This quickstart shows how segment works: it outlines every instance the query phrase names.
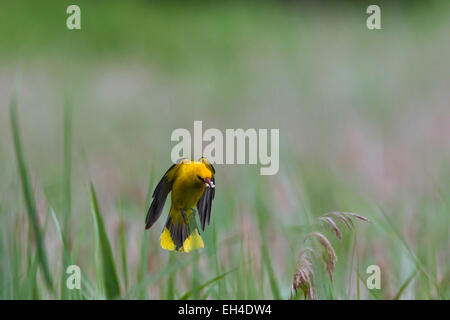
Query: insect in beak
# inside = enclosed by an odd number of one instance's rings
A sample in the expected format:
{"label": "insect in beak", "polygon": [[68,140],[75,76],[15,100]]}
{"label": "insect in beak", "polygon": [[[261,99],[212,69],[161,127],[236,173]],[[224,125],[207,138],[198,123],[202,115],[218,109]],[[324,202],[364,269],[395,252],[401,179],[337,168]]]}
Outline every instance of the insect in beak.
{"label": "insect in beak", "polygon": [[205,181],[206,186],[211,188],[215,188],[215,187],[214,183],[209,179],[211,178],[206,178]]}

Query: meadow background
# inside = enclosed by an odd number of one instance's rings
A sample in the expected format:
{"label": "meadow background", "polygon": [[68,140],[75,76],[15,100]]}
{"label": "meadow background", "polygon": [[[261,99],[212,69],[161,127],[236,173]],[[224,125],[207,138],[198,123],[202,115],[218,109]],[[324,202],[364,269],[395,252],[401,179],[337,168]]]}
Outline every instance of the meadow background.
{"label": "meadow background", "polygon": [[[288,1],[206,3],[197,1],[177,2],[167,5],[145,1],[4,1],[0,2],[0,299],[93,299],[114,298],[137,299],[289,299],[298,255],[308,232],[318,229],[329,238],[338,257],[332,286],[320,262],[314,268],[318,299],[448,299],[450,294],[449,250],[450,184],[450,26],[448,1],[382,3],[382,30],[370,31],[365,26],[367,1],[328,2]],[[259,166],[216,165],[217,189],[210,226],[203,235],[207,247],[191,254],[171,254],[158,246],[164,217],[148,232],[143,229],[151,191],[170,164],[170,133],[177,128],[193,129],[193,120],[203,120],[203,128],[280,128],[280,172],[273,176],[259,176]],[[355,231],[344,231],[342,244],[326,227],[314,224],[315,218],[331,211],[351,211],[368,217],[372,222],[355,222]],[[67,6],[75,2],[82,8],[82,31],[68,31],[65,26]],[[71,263],[80,266],[83,277],[81,290],[66,290],[64,269]],[[379,264],[382,274],[381,290],[366,290],[366,267]],[[21,135],[14,148],[12,130]],[[23,150],[23,167],[15,150]]]}

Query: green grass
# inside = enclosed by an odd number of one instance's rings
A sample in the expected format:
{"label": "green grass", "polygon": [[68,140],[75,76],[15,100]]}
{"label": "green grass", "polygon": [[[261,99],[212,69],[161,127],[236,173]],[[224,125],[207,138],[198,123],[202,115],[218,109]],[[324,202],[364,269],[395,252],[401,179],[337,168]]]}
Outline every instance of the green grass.
{"label": "green grass", "polygon": [[[12,288],[6,273],[2,273],[2,297],[31,299],[48,298],[77,299],[105,299],[135,298],[144,299],[155,296],[160,298],[177,299],[229,298],[256,299],[274,298],[281,299],[288,296],[288,285],[286,273],[277,273],[268,235],[277,223],[275,217],[266,206],[265,187],[255,193],[256,227],[260,234],[255,248],[260,257],[259,262],[251,255],[256,252],[245,247],[242,241],[235,241],[232,237],[216,245],[207,241],[207,247],[212,247],[213,251],[204,250],[188,255],[171,253],[166,263],[162,262],[166,253],[159,249],[156,235],[141,229],[141,239],[136,268],[136,280],[129,279],[128,253],[129,243],[127,239],[126,218],[124,212],[127,208],[117,201],[119,215],[113,219],[118,221],[118,246],[111,242],[100,208],[96,190],[91,182],[90,188],[92,213],[93,240],[81,235],[78,239],[79,245],[87,247],[90,252],[83,253],[90,259],[84,261],[95,270],[95,280],[84,278],[83,286],[87,287],[80,293],[70,291],[65,286],[65,268],[80,258],[70,239],[76,232],[70,229],[71,224],[70,208],[66,207],[66,212],[62,217],[66,225],[65,229],[60,226],[59,219],[52,208],[50,212],[61,246],[60,261],[63,267],[56,273],[50,269],[55,267],[55,263],[49,264],[45,242],[47,221],[44,227],[40,226],[23,147],[17,114],[17,100],[13,97],[11,101],[11,124],[17,158],[18,176],[21,180],[23,193],[30,227],[26,241],[28,261],[23,270],[20,248],[16,242],[9,250],[4,242],[5,237],[12,240],[10,233],[4,233],[0,243],[0,253],[7,258],[8,263],[2,263],[2,268],[12,267],[13,271],[24,270],[24,274],[13,276]],[[413,280],[426,286],[428,293],[424,297],[446,299],[448,290],[448,282],[444,278],[439,284],[435,272],[426,261],[420,259],[391,219],[384,213],[379,217],[385,220],[368,227],[389,233],[391,244],[398,247],[417,267],[406,280],[399,285],[393,299],[400,299]],[[351,265],[338,274],[336,286],[330,286],[329,280],[321,273],[319,263],[316,282],[322,283],[318,288],[319,298],[350,298],[342,294],[344,290],[340,286],[347,286],[342,281],[346,272],[352,272]],[[217,251],[217,245],[222,249],[226,246],[237,249],[238,254],[231,252],[231,259],[220,261]],[[68,148],[64,147],[64,183],[71,183],[68,155]],[[304,224],[304,231],[297,231],[290,236],[290,242],[300,242],[301,237],[312,227]],[[390,297],[386,293],[368,290],[369,297],[377,299]],[[358,264],[363,265],[362,261],[371,261],[367,251],[362,257],[358,257]],[[214,235],[223,224],[218,224],[216,217],[211,229]],[[156,282],[160,288],[159,292],[149,292],[149,287]],[[67,193],[71,190],[68,186],[62,190],[65,200],[71,199]],[[47,288],[43,288],[38,271],[41,270]],[[16,231],[28,229],[18,225],[18,218],[11,217],[16,221]],[[257,276],[254,272],[254,265],[259,265],[261,274]],[[155,271],[150,270],[149,263],[159,263]],[[285,266],[290,267],[295,261],[295,257],[290,257],[293,261],[286,261]],[[365,283],[365,277],[355,273],[355,277]],[[54,285],[60,281],[60,291],[54,291]],[[206,265],[200,273],[200,258]],[[361,297],[361,289],[358,283],[357,299]],[[219,272],[224,268],[233,268],[234,271]],[[352,250],[344,241],[343,245],[348,251]],[[183,293],[180,284],[189,289]],[[150,177],[150,186],[154,185],[154,179]],[[231,197],[221,201],[233,202]],[[64,143],[69,143],[66,133]],[[344,254],[343,248],[338,255]],[[65,129],[68,123],[65,117]],[[93,265],[91,256],[95,256]],[[210,281],[204,278],[210,275]],[[221,211],[215,213],[220,217]],[[209,236],[204,238],[213,241]],[[343,228],[351,226],[343,224]]]}
{"label": "green grass", "polygon": [[104,286],[107,299],[112,299],[119,298],[121,294],[120,289],[119,281],[110,243],[106,231],[102,216],[100,210],[94,186],[91,182],[90,191],[91,189],[91,203],[93,214],[95,229],[95,235],[96,241],[101,253],[101,272],[96,276],[103,275],[103,282],[99,285]]}
{"label": "green grass", "polygon": [[[44,241],[44,235],[38,220],[34,196],[29,176],[20,135],[20,131],[18,122],[17,107],[17,100],[16,96],[13,96],[10,103],[11,126],[17,160],[19,174],[30,225],[32,226],[33,236],[37,246],[37,256],[36,261],[38,261],[41,266],[46,283],[50,290],[53,290],[53,281],[50,272],[47,254]],[[36,276],[37,270],[36,263],[33,263],[32,271]],[[35,277],[31,277],[31,281],[35,281]]]}
{"label": "green grass", "polygon": [[[449,245],[450,153],[446,142],[449,95],[444,85],[450,73],[448,61],[448,20],[442,9],[424,10],[420,6],[403,11],[398,8],[383,13],[383,32],[367,33],[359,6],[344,8],[337,17],[332,7],[293,7],[287,4],[225,4],[200,7],[188,4],[171,7],[139,1],[82,3],[82,32],[69,32],[63,28],[64,6],[1,3],[1,11],[12,13],[0,22],[2,84],[0,114],[0,299],[289,299],[299,251],[315,243],[303,240],[312,231],[321,231],[330,241],[337,256],[332,285],[320,252],[313,260],[316,293],[319,299],[450,299]],[[144,230],[145,215],[157,182],[170,165],[170,132],[180,127],[192,130],[193,120],[204,120],[204,128],[280,128],[280,172],[274,176],[261,176],[255,166],[217,165],[217,191],[210,224],[202,235],[206,247],[188,255],[160,249],[159,236],[169,205],[151,230]],[[315,222],[317,217],[334,210],[355,212],[371,218],[371,223],[356,222],[352,231],[341,221],[336,222],[343,233],[341,242],[330,229]],[[366,268],[375,263],[382,269],[382,289],[368,291]],[[82,269],[82,290],[68,290],[66,268],[73,263]],[[21,86],[11,94],[9,84],[16,76],[16,67],[21,70]],[[304,298],[300,291],[293,298]],[[434,57],[424,63],[423,56]]]}

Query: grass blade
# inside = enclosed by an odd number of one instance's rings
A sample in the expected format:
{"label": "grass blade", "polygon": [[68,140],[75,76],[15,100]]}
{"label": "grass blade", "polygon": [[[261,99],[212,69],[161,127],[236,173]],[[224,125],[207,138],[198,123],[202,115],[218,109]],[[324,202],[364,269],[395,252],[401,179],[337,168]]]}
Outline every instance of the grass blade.
{"label": "grass blade", "polygon": [[64,107],[64,126],[63,143],[64,165],[64,211],[65,209],[64,215],[63,234],[67,243],[69,243],[70,239],[70,230],[69,226],[72,208],[71,184],[72,170],[72,105],[66,100]]}
{"label": "grass blade", "polygon": [[278,286],[278,282],[275,276],[270,256],[266,243],[264,242],[262,247],[263,261],[267,271],[267,273],[269,277],[269,281],[274,299],[279,300],[281,299],[281,296],[280,291]]}
{"label": "grass blade", "polygon": [[[172,274],[170,274],[167,281],[167,293],[166,298],[169,300],[174,300],[175,298],[175,283],[176,273]],[[171,251],[169,254],[168,266],[172,265],[175,261],[175,253]]]}
{"label": "grass blade", "polygon": [[15,96],[12,96],[10,103],[10,119],[13,139],[22,187],[28,215],[32,226],[37,246],[38,259],[42,269],[47,286],[53,291],[53,282],[51,276],[45,245],[41,230],[39,224],[35,202],[27,167],[22,146],[18,121],[17,110],[17,101]]}
{"label": "grass blade", "polygon": [[121,207],[119,206],[120,217],[119,228],[119,232],[121,255],[121,259],[123,275],[124,280],[125,290],[126,292],[128,289],[128,272],[127,257],[127,253],[126,249],[127,249],[126,241],[125,228],[123,215]]}
{"label": "grass blade", "polygon": [[[148,259],[149,237],[149,232],[145,232],[145,229],[142,237],[142,241],[140,249],[140,258],[137,275],[137,282],[141,284],[143,280],[144,281],[147,271]],[[146,299],[146,288],[140,288],[142,289],[139,293],[139,299]]]}
{"label": "grass blade", "polygon": [[105,291],[107,299],[115,299],[120,297],[120,287],[118,277],[110,243],[108,239],[102,216],[99,208],[96,194],[94,186],[91,181],[91,193],[92,209],[95,222],[96,230],[98,237],[102,262],[102,269]]}
{"label": "grass blade", "polygon": [[[231,270],[217,276],[210,280],[199,286],[198,289],[199,292],[209,286],[215,283],[229,274],[235,270]],[[185,300],[189,298],[192,295],[193,291],[191,290],[187,292],[179,299],[181,300]]]}
{"label": "grass blade", "polygon": [[149,286],[149,285],[158,281],[165,276],[169,276],[176,273],[176,272],[192,263],[193,263],[194,259],[189,256],[187,260],[180,260],[176,261],[172,264],[165,268],[161,269],[155,273],[146,277],[144,277],[142,281],[138,282],[135,286],[130,289],[125,296],[125,299],[134,299],[139,298],[139,294]]}
{"label": "grass blade", "polygon": [[65,300],[70,296],[70,292],[66,286],[65,280],[66,278],[66,273],[65,273],[67,266],[71,265],[71,261],[70,252],[66,240],[63,235],[60,224],[54,211],[51,207],[50,212],[59,238],[62,244],[62,251],[63,255],[62,260],[62,269],[61,280],[60,293],[61,299]]}
{"label": "grass blade", "polygon": [[[142,227],[143,231],[142,242],[140,249],[140,257],[139,266],[137,274],[137,282],[141,284],[144,280],[147,272],[148,257],[150,233],[143,228]],[[145,210],[149,208],[151,201],[152,197],[152,188],[155,174],[154,173],[154,164],[152,161],[151,168],[149,178],[149,182]],[[142,287],[142,289],[139,293],[139,299],[147,299],[147,293],[146,288]]]}
{"label": "grass blade", "polygon": [[200,296],[200,292],[199,277],[200,277],[199,272],[199,265],[198,267],[199,261],[199,255],[197,251],[194,251],[194,261],[192,269],[192,291],[191,289],[193,300],[198,300]]}
{"label": "grass blade", "polygon": [[393,232],[403,245],[409,254],[411,258],[415,261],[417,265],[422,272],[437,289],[438,285],[436,277],[430,273],[427,269],[425,265],[410,246],[399,229],[398,229],[396,225],[382,209],[376,211],[383,217],[386,224]]}
{"label": "grass blade", "polygon": [[417,274],[417,270],[415,270],[406,280],[400,288],[398,292],[393,299],[394,300],[399,300],[402,294],[407,287]]}

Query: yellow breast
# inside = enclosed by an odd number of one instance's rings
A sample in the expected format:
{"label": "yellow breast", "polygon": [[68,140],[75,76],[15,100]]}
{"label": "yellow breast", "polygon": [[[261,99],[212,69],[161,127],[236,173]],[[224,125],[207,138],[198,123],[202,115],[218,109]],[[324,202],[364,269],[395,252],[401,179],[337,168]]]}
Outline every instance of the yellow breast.
{"label": "yellow breast", "polygon": [[177,173],[172,189],[172,205],[176,208],[181,208],[186,209],[195,207],[195,206],[201,197],[205,189],[205,184],[200,181],[197,176],[204,166],[202,163],[196,162],[192,162],[182,165]]}

